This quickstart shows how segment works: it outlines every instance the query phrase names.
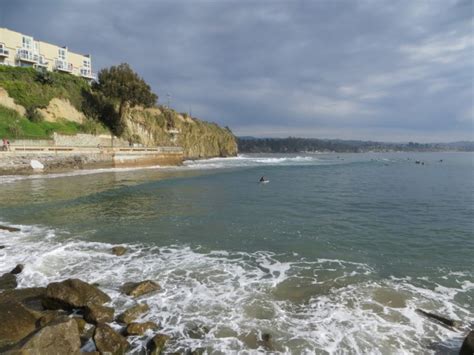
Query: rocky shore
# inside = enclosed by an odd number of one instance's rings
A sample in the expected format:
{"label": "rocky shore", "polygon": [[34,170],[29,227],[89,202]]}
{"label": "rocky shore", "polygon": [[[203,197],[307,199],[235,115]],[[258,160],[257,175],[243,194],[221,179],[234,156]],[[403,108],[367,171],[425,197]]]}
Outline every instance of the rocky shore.
{"label": "rocky shore", "polygon": [[115,316],[115,310],[105,304],[111,301],[110,297],[97,287],[78,279],[68,279],[61,282],[50,283],[46,287],[24,288],[16,289],[16,275],[22,271],[23,265],[17,265],[12,271],[0,276],[0,348],[0,352],[7,354],[78,354],[85,349],[84,353],[97,353],[124,354],[130,346],[127,337],[131,336],[147,338],[142,353],[150,354],[161,354],[170,336],[159,332],[160,326],[152,322],[139,322],[140,317],[147,313],[149,309],[148,304],[139,302],[140,296],[161,290],[160,286],[152,280],[123,284],[122,292],[135,300],[137,304],[121,314]]}
{"label": "rocky shore", "polygon": [[[135,354],[170,354],[177,335],[162,330],[167,324],[159,324],[146,319],[151,307],[142,299],[159,293],[163,290],[157,280],[148,279],[122,283],[117,289],[128,301],[127,306],[118,312],[111,306],[113,300],[96,284],[92,284],[76,278],[66,279],[56,282],[52,282],[43,287],[18,288],[18,276],[25,272],[26,264],[11,265],[10,271],[0,275],[0,354],[124,354],[128,352]],[[449,319],[439,315],[421,310],[416,310],[430,322],[434,321],[441,325],[467,334],[459,353],[465,355],[474,354],[474,332],[460,322]],[[255,341],[256,348],[271,353],[280,349],[278,342],[273,343],[271,334],[263,333]],[[118,245],[110,248],[109,253],[115,257],[120,258],[130,252],[126,247]],[[179,354],[201,354],[205,352],[204,348],[183,349]],[[0,225],[0,229],[10,232],[19,232],[19,228]],[[207,331],[203,328],[195,331]]]}

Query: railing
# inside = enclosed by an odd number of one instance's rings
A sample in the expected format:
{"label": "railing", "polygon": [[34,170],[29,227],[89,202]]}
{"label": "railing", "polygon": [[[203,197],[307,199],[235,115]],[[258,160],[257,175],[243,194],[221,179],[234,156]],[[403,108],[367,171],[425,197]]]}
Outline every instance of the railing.
{"label": "railing", "polygon": [[94,74],[90,69],[86,68],[81,68],[80,71],[80,75],[84,77],[92,79],[97,80],[97,76],[95,72]]}
{"label": "railing", "polygon": [[39,56],[33,52],[29,50],[25,49],[18,49],[17,52],[17,59],[30,62],[37,63],[39,59]]}
{"label": "railing", "polygon": [[47,67],[49,62],[45,60],[46,59],[42,56],[39,56],[39,59],[37,64],[40,66],[43,66]]}
{"label": "railing", "polygon": [[69,63],[63,60],[56,60],[55,63],[55,69],[62,71],[71,72],[73,71],[73,67],[72,63]]}
{"label": "railing", "polygon": [[0,56],[9,56],[9,50],[4,48],[0,48]]}

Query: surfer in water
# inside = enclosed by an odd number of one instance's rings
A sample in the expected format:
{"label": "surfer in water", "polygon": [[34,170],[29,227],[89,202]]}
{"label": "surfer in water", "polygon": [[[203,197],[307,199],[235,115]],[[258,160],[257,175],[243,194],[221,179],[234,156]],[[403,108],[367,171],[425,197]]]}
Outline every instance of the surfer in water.
{"label": "surfer in water", "polygon": [[264,176],[262,176],[259,181],[260,182],[265,182],[266,180]]}

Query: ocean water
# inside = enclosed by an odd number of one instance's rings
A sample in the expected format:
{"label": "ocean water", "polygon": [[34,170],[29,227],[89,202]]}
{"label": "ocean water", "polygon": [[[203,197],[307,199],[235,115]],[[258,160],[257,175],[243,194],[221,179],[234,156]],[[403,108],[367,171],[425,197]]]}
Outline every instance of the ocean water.
{"label": "ocean water", "polygon": [[[173,336],[167,351],[203,350],[210,354],[250,354],[267,351],[292,354],[455,354],[474,319],[474,155],[470,153],[369,153],[355,154],[246,155],[233,158],[186,162],[184,167],[168,168],[84,170],[50,175],[0,177],[0,223],[21,227],[18,233],[0,232],[0,272],[8,271],[20,262],[26,266],[19,278],[20,287],[43,286],[72,276],[97,284],[113,298],[112,304],[119,313],[135,303],[118,291],[124,282],[151,279],[158,281],[164,290],[143,298],[152,309],[143,319],[161,323],[162,332]],[[429,320],[415,312],[418,307],[463,322],[462,329],[451,329]],[[129,252],[121,257],[112,256],[109,249],[116,244],[128,246]],[[134,337],[131,352],[139,353],[145,339]],[[259,340],[265,332],[272,335],[271,349]],[[267,185],[256,182],[262,174],[271,181]]]}

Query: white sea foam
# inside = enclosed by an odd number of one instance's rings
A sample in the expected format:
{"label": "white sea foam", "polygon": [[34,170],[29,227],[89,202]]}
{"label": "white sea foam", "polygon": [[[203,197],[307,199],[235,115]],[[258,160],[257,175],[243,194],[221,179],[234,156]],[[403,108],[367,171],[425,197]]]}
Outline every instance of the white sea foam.
{"label": "white sea foam", "polygon": [[[265,332],[272,333],[275,352],[297,354],[326,352],[331,353],[377,354],[386,353],[434,353],[440,349],[458,349],[462,339],[461,333],[432,322],[415,312],[415,308],[424,308],[469,323],[474,321],[468,305],[459,304],[454,299],[460,295],[473,290],[472,272],[458,272],[459,283],[455,288],[433,282],[433,287],[423,287],[405,278],[378,279],[375,271],[366,264],[327,259],[291,261],[296,259],[264,251],[251,253],[222,251],[201,252],[182,245],[165,247],[138,244],[126,245],[129,250],[122,258],[110,254],[111,244],[86,241],[77,236],[37,226],[20,226],[21,232],[10,233],[0,230],[0,244],[6,247],[0,250],[0,272],[9,271],[17,263],[25,263],[25,269],[18,277],[20,287],[43,286],[50,282],[72,277],[99,284],[113,299],[112,304],[119,313],[137,302],[121,294],[119,290],[123,282],[150,279],[158,280],[164,291],[142,298],[151,306],[151,312],[143,318],[160,323],[163,328],[161,332],[173,335],[168,351],[203,348],[212,353],[254,353],[264,349],[257,339]],[[133,350],[142,347],[144,338],[132,338]]]}

